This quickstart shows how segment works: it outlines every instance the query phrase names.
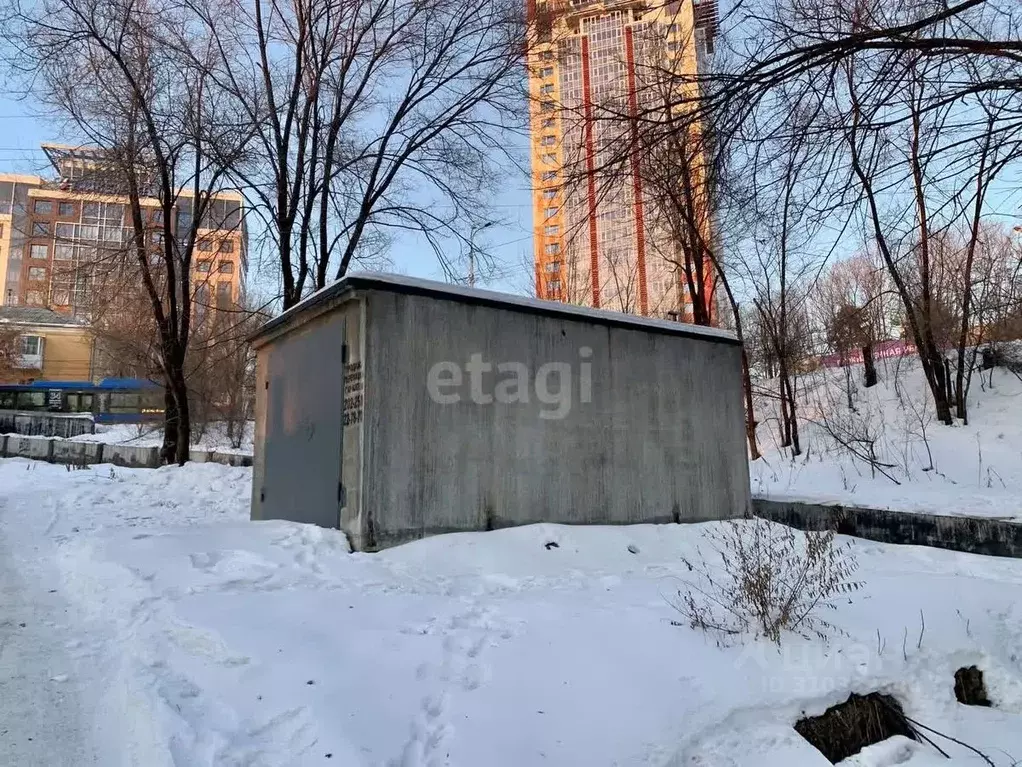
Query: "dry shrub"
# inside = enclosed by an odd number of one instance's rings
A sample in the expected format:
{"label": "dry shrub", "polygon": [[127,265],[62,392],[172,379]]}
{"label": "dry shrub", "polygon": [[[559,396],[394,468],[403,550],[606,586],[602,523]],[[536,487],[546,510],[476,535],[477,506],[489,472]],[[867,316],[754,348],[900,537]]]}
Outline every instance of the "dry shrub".
{"label": "dry shrub", "polygon": [[788,632],[807,638],[824,638],[833,627],[823,616],[823,611],[836,609],[836,599],[857,590],[862,584],[851,579],[858,567],[850,542],[836,543],[834,532],[804,532],[756,518],[733,520],[709,528],[704,537],[713,553],[708,559],[699,547],[695,561],[683,559],[692,576],[671,603],[692,627],[716,634],[723,640],[749,634],[780,644],[783,632]]}

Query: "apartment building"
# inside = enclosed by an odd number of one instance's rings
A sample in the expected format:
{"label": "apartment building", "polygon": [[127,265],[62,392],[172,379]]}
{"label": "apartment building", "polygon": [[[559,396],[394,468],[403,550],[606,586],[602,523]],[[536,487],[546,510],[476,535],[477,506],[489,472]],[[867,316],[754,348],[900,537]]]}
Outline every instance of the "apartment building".
{"label": "apartment building", "polygon": [[[666,223],[648,198],[637,163],[632,162],[630,172],[602,173],[619,153],[632,120],[658,97],[652,73],[696,74],[702,60],[711,53],[717,6],[713,0],[650,2],[646,0],[529,0],[530,42],[528,56],[531,104],[531,145],[536,292],[539,297],[663,318],[691,320],[691,304],[679,265],[685,258]],[[609,111],[621,117],[612,120],[601,117]],[[701,287],[712,292],[712,283]]]}
{"label": "apartment building", "polygon": [[[121,187],[102,150],[46,144],[42,146],[56,174],[50,179],[22,175],[0,174],[0,304],[42,307],[67,315],[86,315],[124,285],[125,268],[134,258],[130,210],[126,196],[117,192]],[[247,269],[247,232],[244,224],[244,198],[237,192],[221,192],[212,200],[200,225],[193,264],[192,282],[197,310],[238,304],[242,300]],[[156,198],[142,200],[147,237],[155,250],[163,235],[162,209]],[[191,225],[192,208],[189,193],[181,193],[174,211],[172,232],[185,232]]]}

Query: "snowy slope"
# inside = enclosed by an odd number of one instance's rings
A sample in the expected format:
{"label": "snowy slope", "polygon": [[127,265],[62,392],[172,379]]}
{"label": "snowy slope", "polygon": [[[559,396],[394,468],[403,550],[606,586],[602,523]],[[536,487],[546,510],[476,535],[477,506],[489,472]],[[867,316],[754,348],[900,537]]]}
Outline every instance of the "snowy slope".
{"label": "snowy slope", "polygon": [[[803,454],[793,459],[788,450],[779,448],[776,402],[762,395],[757,402],[760,447],[765,456],[750,465],[753,494],[775,498],[790,498],[934,513],[1008,518],[1022,518],[1022,380],[1002,368],[975,374],[970,393],[970,424],[948,427],[933,421],[924,376],[916,358],[878,361],[879,385],[866,389],[861,386],[861,366],[853,366],[853,413],[848,410],[844,369],[825,370],[800,378],[798,398]],[[884,472],[873,470],[866,461],[857,459],[833,440],[821,423],[827,419],[876,439],[876,454]],[[776,382],[762,382],[761,387],[776,389]]]}
{"label": "snowy slope", "polygon": [[[66,672],[97,715],[94,736],[104,765],[228,765],[444,765],[530,767],[534,765],[729,765],[747,767],[823,767],[828,762],[790,729],[802,712],[818,713],[853,692],[880,689],[896,694],[913,718],[986,749],[1003,766],[1022,756],[1022,669],[1016,652],[1022,635],[1022,562],[860,542],[857,546],[864,588],[831,617],[844,632],[827,643],[790,639],[781,648],[754,642],[723,649],[691,628],[671,624],[681,617],[665,602],[687,573],[679,557],[692,554],[706,526],[567,527],[540,525],[488,533],[441,536],[372,555],[350,554],[342,534],[289,523],[246,521],[250,471],[209,464],[137,472],[104,466],[78,471],[13,459],[0,461],[3,531],[55,574],[35,588],[57,588],[69,607],[62,630],[75,636],[76,664]],[[949,763],[927,747],[890,742],[857,757],[859,766],[982,764],[960,746],[942,743],[955,759]],[[953,671],[973,662],[985,669],[996,710],[966,709],[953,700]]]}

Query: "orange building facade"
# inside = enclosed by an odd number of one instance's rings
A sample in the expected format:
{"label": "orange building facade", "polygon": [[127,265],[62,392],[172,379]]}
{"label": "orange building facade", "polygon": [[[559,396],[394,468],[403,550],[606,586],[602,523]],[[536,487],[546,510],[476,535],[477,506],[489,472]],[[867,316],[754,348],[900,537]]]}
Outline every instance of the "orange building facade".
{"label": "orange building facade", "polygon": [[[530,42],[528,56],[531,104],[531,147],[536,293],[541,298],[682,321],[691,319],[691,304],[679,265],[685,258],[645,190],[637,160],[610,174],[603,171],[621,159],[621,139],[627,140],[628,125],[660,97],[652,81],[664,82],[663,74],[696,75],[701,58],[711,52],[715,5],[707,0],[702,8],[690,0],[665,2],[638,0],[529,0]],[[618,117],[606,120],[609,111]]]}
{"label": "orange building facade", "polygon": [[[44,307],[67,315],[87,315],[104,300],[103,291],[117,290],[116,268],[120,260],[130,257],[133,230],[127,197],[106,192],[90,180],[89,169],[101,168],[102,159],[95,151],[44,144],[57,173],[54,181],[32,176],[0,174],[0,305]],[[247,264],[244,198],[237,192],[221,192],[210,202],[204,222],[200,225],[192,266],[193,298],[198,311],[219,306],[235,306],[242,301]],[[155,249],[162,234],[162,211],[157,199],[142,199],[147,237]],[[190,198],[183,193],[175,209],[172,231],[181,231],[190,225]]]}

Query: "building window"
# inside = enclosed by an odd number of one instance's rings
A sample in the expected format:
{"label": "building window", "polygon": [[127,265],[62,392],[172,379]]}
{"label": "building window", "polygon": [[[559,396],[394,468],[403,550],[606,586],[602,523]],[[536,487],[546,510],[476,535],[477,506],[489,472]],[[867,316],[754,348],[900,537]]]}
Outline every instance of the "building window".
{"label": "building window", "polygon": [[541,52],[540,56],[541,60],[546,61],[552,61],[554,57],[553,51],[546,50]]}
{"label": "building window", "polygon": [[554,111],[555,107],[554,103],[551,101],[543,101],[541,104],[541,111],[546,112],[550,112]]}
{"label": "building window", "polygon": [[548,286],[550,290],[556,292],[560,290],[561,286],[561,281],[558,279],[552,279],[548,282]]}
{"label": "building window", "polygon": [[541,144],[544,146],[554,146],[556,143],[556,137],[552,135],[544,135],[541,139]]}
{"label": "building window", "polygon": [[68,223],[57,223],[55,227],[55,234],[58,240],[71,240],[74,236],[74,224]]}
{"label": "building window", "polygon": [[540,93],[544,95],[548,95],[553,93],[554,89],[554,85],[552,83],[548,83],[543,85],[540,89]]}
{"label": "building window", "polygon": [[549,201],[555,199],[557,195],[557,189],[547,189],[543,191],[543,199]]}
{"label": "building window", "polygon": [[192,225],[192,214],[190,210],[177,210],[175,230],[181,235],[186,234],[190,229]]}
{"label": "building window", "polygon": [[20,354],[26,356],[38,356],[41,352],[42,339],[38,336],[28,335],[20,336],[19,342],[20,346]]}
{"label": "building window", "polygon": [[556,216],[558,212],[558,207],[549,207],[545,209],[544,214],[545,218],[550,218]]}
{"label": "building window", "polygon": [[234,244],[232,240],[225,239],[220,241],[219,246],[219,252],[224,253],[232,253],[234,250]]}
{"label": "building window", "polygon": [[198,250],[202,252],[212,252],[214,249],[213,243],[209,240],[199,240],[197,244]]}
{"label": "building window", "polygon": [[542,155],[542,161],[546,164],[552,164],[556,163],[556,155],[549,153]]}
{"label": "building window", "polygon": [[217,285],[217,305],[221,307],[229,304],[231,299],[232,287],[230,282],[219,282]]}
{"label": "building window", "polygon": [[26,305],[42,306],[44,303],[43,293],[39,291],[27,291],[26,296]]}
{"label": "building window", "polygon": [[197,264],[197,271],[200,273],[206,273],[210,272],[211,266],[211,260],[200,260]]}
{"label": "building window", "polygon": [[49,200],[35,200],[33,211],[38,215],[51,215],[53,210],[53,203]]}
{"label": "building window", "polygon": [[35,221],[32,225],[32,236],[41,236],[46,237],[51,234],[51,229],[49,221]]}
{"label": "building window", "polygon": [[554,73],[553,67],[544,67],[540,72],[540,76],[545,78],[548,77],[552,77]]}
{"label": "building window", "polygon": [[229,261],[220,261],[218,267],[219,273],[224,274],[232,274],[234,270],[234,266],[233,262]]}
{"label": "building window", "polygon": [[548,243],[545,247],[545,253],[549,255],[558,254],[560,253],[560,243]]}
{"label": "building window", "polygon": [[28,279],[34,281],[45,281],[47,278],[47,269],[44,267],[29,267]]}
{"label": "building window", "polygon": [[561,262],[559,261],[552,261],[546,264],[546,272],[557,272],[560,270]]}
{"label": "building window", "polygon": [[542,181],[550,181],[556,179],[557,175],[557,171],[544,171],[542,174]]}
{"label": "building window", "polygon": [[72,244],[62,243],[57,243],[54,248],[54,258],[58,260],[71,260],[74,256],[74,247]]}
{"label": "building window", "polygon": [[544,234],[548,236],[555,236],[559,234],[559,225],[554,224],[545,226]]}
{"label": "building window", "polygon": [[544,129],[550,129],[554,128],[555,124],[555,118],[546,118],[543,120],[542,127]]}
{"label": "building window", "polygon": [[61,202],[59,205],[58,215],[62,217],[70,217],[74,216],[75,212],[75,208],[73,203],[65,202]]}
{"label": "building window", "polygon": [[49,256],[49,247],[46,245],[33,244],[30,248],[30,257],[34,259],[47,260]]}

